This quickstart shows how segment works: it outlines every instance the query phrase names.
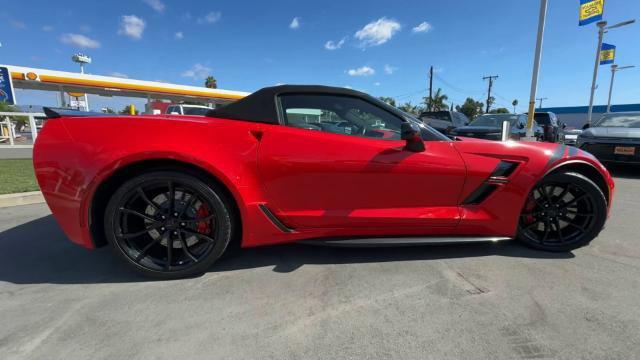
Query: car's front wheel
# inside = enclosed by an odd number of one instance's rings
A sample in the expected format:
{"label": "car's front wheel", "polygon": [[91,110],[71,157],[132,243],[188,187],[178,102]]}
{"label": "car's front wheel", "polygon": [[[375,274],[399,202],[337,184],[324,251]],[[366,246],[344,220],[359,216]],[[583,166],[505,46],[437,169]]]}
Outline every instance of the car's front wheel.
{"label": "car's front wheel", "polygon": [[561,172],[546,176],[530,193],[520,217],[518,232],[518,239],[528,245],[538,249],[550,251],[569,251],[586,245],[597,236],[603,227],[606,219],[607,207],[605,196],[595,183],[581,174],[570,172]]}
{"label": "car's front wheel", "polygon": [[135,177],[121,185],[113,195],[106,208],[104,224],[106,238],[119,256],[135,269],[147,275],[165,279],[172,279],[202,274],[222,255],[230,241],[232,228],[232,217],[227,201],[221,191],[197,177],[177,171],[154,171]]}

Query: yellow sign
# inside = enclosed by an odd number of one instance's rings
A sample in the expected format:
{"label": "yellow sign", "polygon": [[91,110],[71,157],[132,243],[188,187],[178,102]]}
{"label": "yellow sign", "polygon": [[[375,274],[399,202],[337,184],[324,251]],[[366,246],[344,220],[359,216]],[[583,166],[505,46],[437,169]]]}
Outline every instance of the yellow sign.
{"label": "yellow sign", "polygon": [[602,15],[604,10],[604,0],[580,0],[580,10],[579,25],[585,25],[602,19]]}
{"label": "yellow sign", "polygon": [[600,65],[613,64],[615,59],[615,55],[616,47],[613,45],[605,43],[603,43],[601,48],[600,55]]}
{"label": "yellow sign", "polygon": [[84,93],[76,92],[68,92],[69,96],[74,97],[82,97],[86,95]]}

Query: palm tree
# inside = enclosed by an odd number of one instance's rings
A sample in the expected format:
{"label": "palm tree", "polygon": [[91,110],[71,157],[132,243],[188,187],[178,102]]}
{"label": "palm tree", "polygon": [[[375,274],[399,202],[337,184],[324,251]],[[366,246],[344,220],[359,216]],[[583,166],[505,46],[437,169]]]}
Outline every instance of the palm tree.
{"label": "palm tree", "polygon": [[516,108],[518,104],[518,100],[516,99],[514,99],[512,103],[514,109],[513,111],[514,115],[516,112]]}
{"label": "palm tree", "polygon": [[213,89],[216,89],[217,87],[217,80],[212,76],[208,76],[205,81],[205,87]]}
{"label": "palm tree", "polygon": [[442,89],[438,88],[434,95],[433,93],[432,100],[428,97],[424,97],[424,102],[430,111],[438,111],[447,110],[448,107],[445,103],[446,100],[448,100],[448,96],[442,93]]}
{"label": "palm tree", "polygon": [[422,109],[417,105],[412,105],[411,102],[405,102],[405,103],[399,106],[398,108],[403,111],[409,114],[418,115],[419,115]]}

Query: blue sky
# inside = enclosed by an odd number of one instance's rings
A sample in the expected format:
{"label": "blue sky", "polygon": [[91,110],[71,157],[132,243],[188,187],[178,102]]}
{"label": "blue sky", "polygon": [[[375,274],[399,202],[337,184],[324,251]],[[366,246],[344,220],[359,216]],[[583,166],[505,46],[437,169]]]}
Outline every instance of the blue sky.
{"label": "blue sky", "polygon": [[[0,0],[0,43],[0,63],[70,71],[79,69],[69,58],[76,50],[92,55],[94,62],[86,68],[89,73],[104,75],[117,74],[137,79],[160,80],[181,84],[201,85],[207,72],[216,76],[220,88],[249,91],[280,83],[321,84],[352,87],[379,96],[393,96],[399,101],[419,102],[426,93],[428,68],[432,64],[436,69],[435,88],[441,87],[454,103],[459,104],[468,96],[480,99],[486,97],[486,83],[481,79],[485,75],[499,75],[494,88],[498,106],[508,106],[514,98],[520,101],[519,111],[524,111],[528,100],[539,1],[531,0],[365,1],[237,1],[233,2],[193,0],[63,1]],[[596,25],[578,27],[578,0],[550,0],[538,94],[547,98],[545,106],[587,105],[596,44]],[[640,23],[614,30],[605,35],[605,42],[618,45],[616,63],[640,65]],[[614,103],[640,103],[640,72],[639,68],[620,72],[616,79]],[[640,0],[606,0],[605,17],[611,24],[640,16]],[[601,66],[596,104],[606,103],[610,72],[608,66]],[[20,92],[20,103],[55,103],[55,96]],[[95,97],[91,107],[110,103],[112,99]]]}

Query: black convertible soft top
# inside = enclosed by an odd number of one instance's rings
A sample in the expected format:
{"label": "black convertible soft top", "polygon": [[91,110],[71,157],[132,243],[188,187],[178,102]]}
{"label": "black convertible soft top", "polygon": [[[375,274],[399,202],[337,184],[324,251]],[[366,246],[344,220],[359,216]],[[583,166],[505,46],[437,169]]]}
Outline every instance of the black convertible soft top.
{"label": "black convertible soft top", "polygon": [[315,85],[281,85],[277,86],[263,88],[237,101],[221,107],[209,111],[205,116],[212,117],[266,123],[273,124],[278,124],[277,102],[276,99],[278,95],[289,93],[309,93],[320,94],[343,95],[358,97],[376,103],[380,103],[380,101],[364,93],[351,89],[335,87]]}

